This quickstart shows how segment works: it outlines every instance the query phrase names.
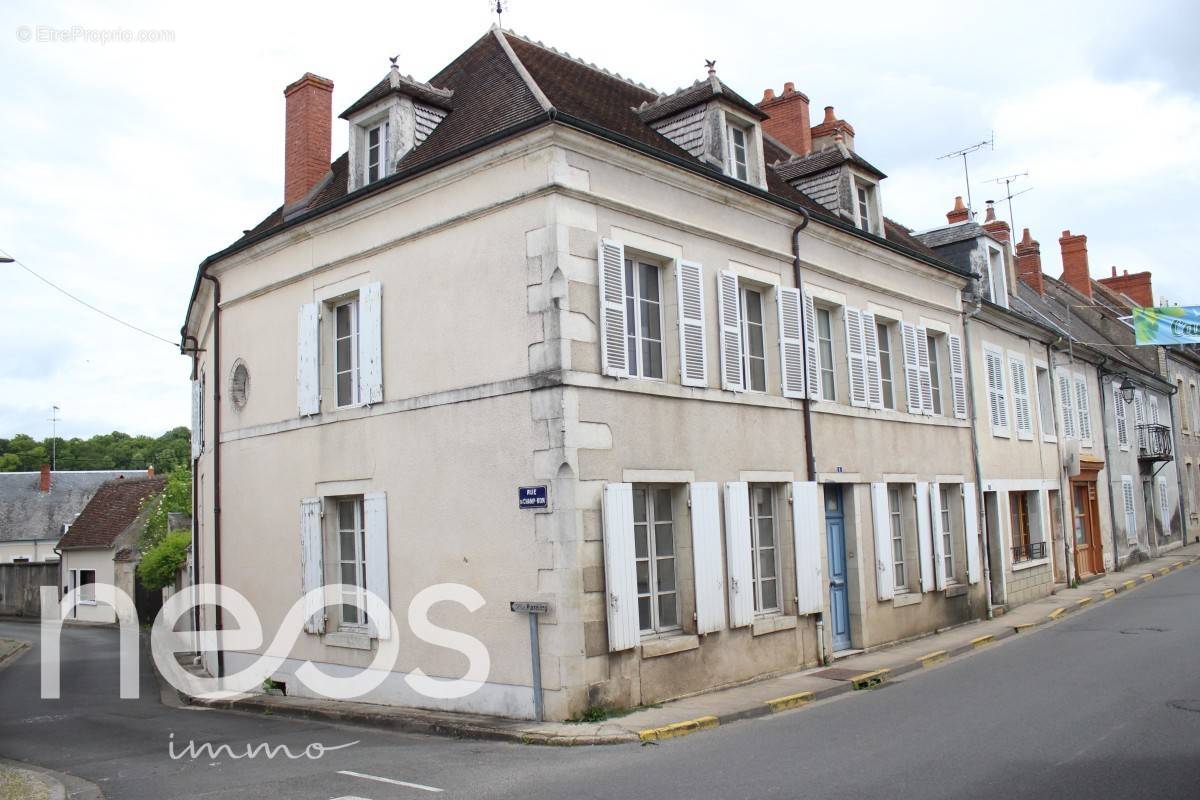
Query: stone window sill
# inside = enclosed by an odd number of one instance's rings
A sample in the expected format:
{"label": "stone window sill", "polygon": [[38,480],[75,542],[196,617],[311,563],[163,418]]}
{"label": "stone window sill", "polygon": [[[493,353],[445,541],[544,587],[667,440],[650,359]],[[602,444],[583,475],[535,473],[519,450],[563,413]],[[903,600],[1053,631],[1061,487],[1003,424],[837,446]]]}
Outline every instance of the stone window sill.
{"label": "stone window sill", "polygon": [[1049,558],[1039,559],[1017,562],[1012,565],[1012,572],[1017,572],[1049,564],[1050,562]]}
{"label": "stone window sill", "polygon": [[896,608],[918,604],[922,601],[922,593],[911,591],[897,592],[893,598],[893,606]]}
{"label": "stone window sill", "polygon": [[371,650],[371,639],[369,634],[344,631],[338,631],[322,635],[322,643],[330,646],[361,650]]}
{"label": "stone window sill", "polygon": [[757,619],[752,623],[751,630],[752,636],[756,637],[786,630],[793,630],[797,627],[798,619],[796,616],[789,616],[778,615],[764,617]]}
{"label": "stone window sill", "polygon": [[959,582],[953,582],[947,584],[944,590],[944,597],[951,598],[966,595],[968,592],[968,588],[966,584]]}
{"label": "stone window sill", "polygon": [[699,648],[699,636],[693,635],[679,634],[661,638],[647,639],[641,643],[641,652],[642,658],[654,658],[692,650]]}

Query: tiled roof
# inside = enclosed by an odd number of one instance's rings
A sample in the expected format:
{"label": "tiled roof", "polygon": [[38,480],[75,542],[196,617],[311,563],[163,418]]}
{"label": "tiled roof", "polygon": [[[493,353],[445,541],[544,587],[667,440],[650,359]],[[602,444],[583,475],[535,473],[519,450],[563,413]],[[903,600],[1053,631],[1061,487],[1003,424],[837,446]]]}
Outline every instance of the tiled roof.
{"label": "tiled roof", "polygon": [[837,147],[829,147],[813,153],[802,158],[794,158],[774,165],[774,169],[788,182],[841,166],[849,161],[879,178],[883,178],[887,176],[856,153],[850,152],[844,153]]}
{"label": "tiled roof", "polygon": [[101,486],[57,545],[59,549],[98,547],[108,547],[136,520],[145,499],[163,490],[165,478],[161,476],[136,478],[111,480]]}
{"label": "tiled roof", "polygon": [[409,96],[426,104],[447,110],[451,109],[452,90],[445,89],[413,80],[411,76],[400,75],[398,71],[393,71],[339,115],[340,119],[347,119],[361,109],[366,108],[392,94],[401,94]]}
{"label": "tiled roof", "polygon": [[637,109],[639,116],[647,123],[656,121],[696,105],[707,102],[716,97],[722,97],[759,120],[766,119],[768,115],[744,98],[725,85],[715,75],[703,80],[699,80],[690,87],[683,88],[670,95],[661,96]]}
{"label": "tiled roof", "polygon": [[51,492],[39,492],[40,472],[0,472],[0,541],[33,540],[57,540],[62,534],[62,525],[72,523],[104,482],[118,477],[137,478],[147,475],[143,470],[118,471],[114,470],[92,471],[55,471],[51,473]]}

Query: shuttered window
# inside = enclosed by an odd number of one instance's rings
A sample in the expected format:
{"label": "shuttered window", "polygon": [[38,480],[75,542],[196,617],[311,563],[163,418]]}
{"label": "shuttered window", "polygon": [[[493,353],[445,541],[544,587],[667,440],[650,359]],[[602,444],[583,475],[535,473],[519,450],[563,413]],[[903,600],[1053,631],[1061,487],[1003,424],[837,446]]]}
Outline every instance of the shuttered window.
{"label": "shuttered window", "polygon": [[1076,406],[1075,410],[1079,437],[1083,446],[1088,447],[1092,446],[1092,428],[1088,390],[1085,376],[1077,372],[1074,376]]}
{"label": "shuttered window", "polygon": [[695,593],[697,634],[706,634],[726,628],[726,614],[724,568],[722,550],[719,491],[716,482],[697,482],[690,485],[690,505],[693,563],[693,581]]}
{"label": "shuttered window", "polygon": [[664,373],[663,362],[663,335],[660,268],[654,265],[626,258],[624,262],[624,285],[626,336],[626,350],[628,362],[628,375],[653,379],[661,379]]}
{"label": "shuttered window", "polygon": [[1126,406],[1123,396],[1121,385],[1118,381],[1114,380],[1112,384],[1113,404],[1119,448],[1123,451],[1128,451],[1130,442],[1129,437]]}
{"label": "shuttered window", "polygon": [[726,390],[738,392],[745,390],[745,378],[743,354],[743,330],[741,320],[741,306],[737,274],[731,271],[723,271],[718,274],[718,307],[722,388]]}
{"label": "shuttered window", "polygon": [[802,615],[822,613],[824,596],[821,563],[821,537],[824,531],[824,515],[819,499],[819,488],[815,481],[802,482],[792,482],[792,499],[793,529],[797,587],[797,613]]}
{"label": "shuttered window", "polygon": [[320,593],[310,594],[324,585],[323,572],[323,557],[324,549],[321,519],[321,498],[306,498],[301,501],[300,514],[301,564],[301,595],[305,600],[305,631],[314,634],[324,633],[325,627],[324,601]]}
{"label": "shuttered window", "polygon": [[762,293],[750,288],[742,288],[740,293],[741,315],[743,330],[743,373],[745,377],[745,386],[749,391],[766,392],[765,328]]}
{"label": "shuttered window", "polygon": [[861,323],[866,370],[867,404],[870,408],[883,409],[883,396],[877,324],[873,313],[864,311],[862,315]]}
{"label": "shuttered window", "polygon": [[900,486],[890,485],[887,488],[887,503],[890,535],[889,544],[889,552],[885,557],[890,558],[892,567],[893,589],[896,592],[908,591],[905,539],[902,499]]}
{"label": "shuttered window", "polygon": [[831,401],[836,400],[835,370],[834,362],[832,313],[828,308],[818,307],[815,311],[816,315],[817,341],[819,364],[819,376],[820,396],[822,400]]}
{"label": "shuttered window", "polygon": [[1000,352],[985,346],[984,351],[987,387],[989,402],[989,415],[993,436],[1009,436],[1008,417],[1008,401],[1006,392],[1003,359]]}
{"label": "shuttered window", "polygon": [[1032,406],[1029,394],[1027,365],[1023,357],[1017,354],[1009,353],[1009,360],[1013,397],[1013,408],[1017,433],[1020,439],[1032,439],[1033,433]]}
{"label": "shuttered window", "polygon": [[942,386],[942,380],[938,340],[934,335],[926,333],[926,340],[930,393],[929,414],[943,415]]}
{"label": "shuttered window", "polygon": [[762,614],[780,611],[781,607],[778,534],[774,486],[766,484],[751,485],[751,560],[754,590],[754,609],[756,613]]}
{"label": "shuttered window", "polygon": [[633,485],[633,512],[639,628],[642,633],[654,633],[680,628],[676,562],[675,528],[671,491],[668,487]]}
{"label": "shuttered window", "polygon": [[918,560],[920,589],[923,593],[933,591],[936,586],[936,556],[934,522],[931,518],[931,487],[929,482],[917,482],[914,487],[914,493],[917,529]]}
{"label": "shuttered window", "polygon": [[917,326],[915,332],[917,351],[918,376],[920,393],[921,413],[927,415],[933,414],[933,399],[929,344],[929,339],[927,331],[923,326]]}
{"label": "shuttered window", "polygon": [[[845,325],[848,374],[849,400],[853,407],[867,407],[868,403],[867,372],[862,312],[858,309],[846,306],[843,310]],[[825,353],[825,339],[821,338],[822,372],[823,384],[826,378]],[[823,321],[822,314],[827,318],[828,312],[824,309],[818,309],[819,322]],[[833,375],[832,363],[828,371],[828,379],[832,383]]]}
{"label": "shuttered window", "polygon": [[750,625],[753,621],[755,606],[754,568],[752,564],[753,552],[749,485],[745,482],[726,482],[725,487],[725,532],[730,624],[734,628]]}
{"label": "shuttered window", "polygon": [[1070,373],[1062,367],[1058,367],[1056,371],[1058,380],[1058,392],[1063,424],[1063,432],[1065,437],[1069,439],[1078,437],[1074,404],[1074,390]]}
{"label": "shuttered window", "polygon": [[912,414],[924,414],[924,406],[922,402],[921,381],[921,372],[918,352],[917,333],[917,328],[909,323],[902,323],[901,328],[907,404],[908,412]]}
{"label": "shuttered window", "polygon": [[888,409],[895,409],[896,405],[893,353],[891,330],[887,324],[878,321],[876,326],[878,349],[878,359],[882,407]]}
{"label": "shuttered window", "polygon": [[609,652],[619,652],[636,647],[640,640],[632,485],[628,483],[610,483],[605,485],[603,499],[604,557]]}
{"label": "shuttered window", "polygon": [[600,298],[600,327],[601,361],[603,374],[616,377],[629,377],[625,290],[624,247],[621,243],[608,239],[600,239],[598,247],[598,286]]}
{"label": "shuttered window", "polygon": [[949,361],[950,365],[953,412],[956,419],[968,419],[968,402],[962,341],[958,335],[948,335],[948,341]]}
{"label": "shuttered window", "polygon": [[871,483],[873,529],[876,571],[876,598],[881,601],[891,599],[895,592],[893,573],[893,557],[889,486],[885,483]]}
{"label": "shuttered window", "polygon": [[1057,441],[1053,404],[1052,386],[1048,367],[1038,364],[1035,366],[1037,397],[1039,416],[1039,421],[1043,441]]}
{"label": "shuttered window", "polygon": [[782,287],[777,290],[777,304],[780,341],[781,375],[781,385],[783,396],[791,398],[802,398],[806,396],[804,380],[804,352],[801,316],[802,300],[799,290]]}
{"label": "shuttered window", "polygon": [[702,265],[692,262],[682,261],[677,264],[676,277],[680,338],[680,356],[681,384],[687,386],[707,386],[706,323]]}
{"label": "shuttered window", "polygon": [[1125,522],[1125,527],[1127,542],[1131,544],[1137,542],[1137,519],[1135,501],[1134,481],[1132,477],[1125,474],[1122,478],[1122,492]]}
{"label": "shuttered window", "polygon": [[977,584],[981,577],[981,542],[976,487],[975,483],[963,483],[962,488],[963,500],[968,579],[969,584]]}
{"label": "shuttered window", "polygon": [[816,310],[812,295],[806,291],[803,296],[803,320],[806,358],[805,367],[807,393],[810,400],[822,399],[819,357],[818,351]]}
{"label": "shuttered window", "polygon": [[299,306],[297,318],[297,390],[298,412],[301,417],[320,413],[319,331],[319,305],[315,303],[307,303]]}
{"label": "shuttered window", "polygon": [[358,380],[358,402],[367,405],[383,402],[382,363],[382,308],[381,283],[375,282],[363,286],[358,295],[358,356],[357,360]]}
{"label": "shuttered window", "polygon": [[1139,452],[1144,452],[1147,447],[1147,432],[1144,427],[1146,422],[1144,404],[1144,398],[1141,390],[1135,390],[1134,395],[1134,418],[1136,429]]}

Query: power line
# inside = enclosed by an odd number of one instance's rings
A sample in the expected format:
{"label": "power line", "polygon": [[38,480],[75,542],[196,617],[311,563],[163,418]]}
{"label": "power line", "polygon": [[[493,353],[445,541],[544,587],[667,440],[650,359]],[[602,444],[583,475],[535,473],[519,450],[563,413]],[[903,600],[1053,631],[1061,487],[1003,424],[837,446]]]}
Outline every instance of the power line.
{"label": "power line", "polygon": [[12,262],[52,288],[85,307],[121,325],[165,343],[175,348],[179,346],[178,342],[167,339],[119,318],[95,306],[80,298],[41,275],[26,265],[18,259],[14,258]]}

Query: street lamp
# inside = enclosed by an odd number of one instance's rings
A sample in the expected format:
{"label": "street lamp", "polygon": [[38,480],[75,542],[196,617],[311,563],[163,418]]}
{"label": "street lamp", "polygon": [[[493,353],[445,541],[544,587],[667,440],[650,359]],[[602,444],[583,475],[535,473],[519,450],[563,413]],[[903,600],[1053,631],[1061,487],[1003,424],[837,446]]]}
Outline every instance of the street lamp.
{"label": "street lamp", "polygon": [[1124,401],[1127,405],[1132,404],[1135,398],[1135,386],[1129,380],[1127,377],[1122,382],[1122,386],[1121,390]]}

